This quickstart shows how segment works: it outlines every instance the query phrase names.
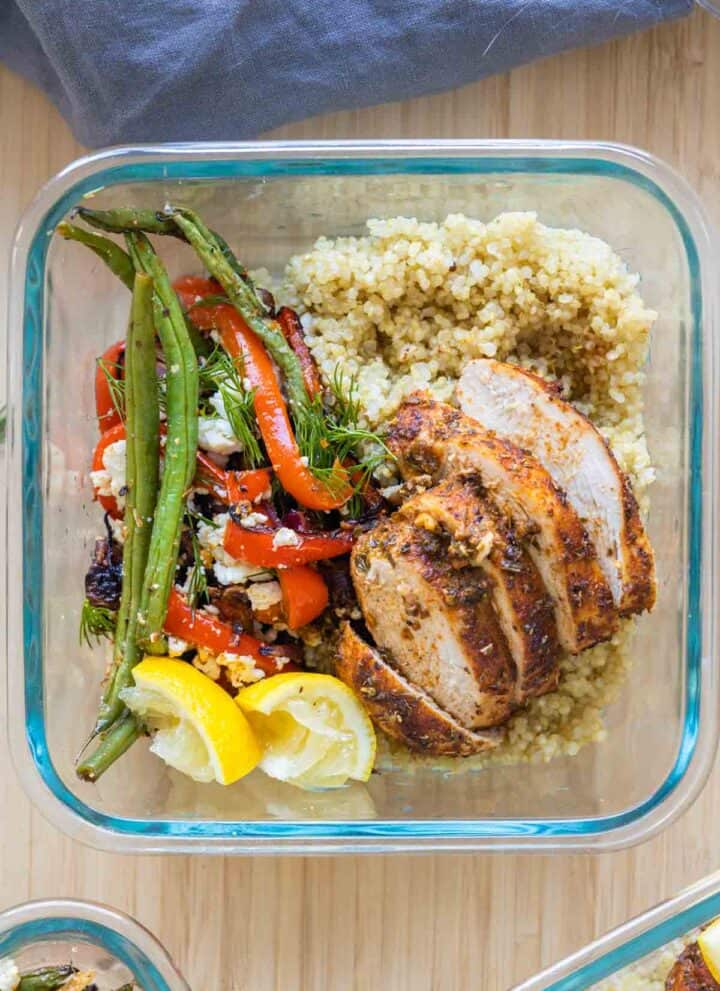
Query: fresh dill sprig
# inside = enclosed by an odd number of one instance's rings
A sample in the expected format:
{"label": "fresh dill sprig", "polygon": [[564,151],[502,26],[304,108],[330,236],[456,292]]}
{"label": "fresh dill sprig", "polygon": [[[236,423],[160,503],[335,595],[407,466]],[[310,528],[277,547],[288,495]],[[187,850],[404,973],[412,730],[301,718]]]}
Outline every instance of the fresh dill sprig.
{"label": "fresh dill sprig", "polygon": [[116,624],[116,615],[114,611],[106,607],[94,605],[86,598],[83,602],[81,613],[79,631],[79,641],[81,645],[85,643],[90,647],[94,647],[93,640],[97,643],[102,638],[112,639]]}
{"label": "fresh dill sprig", "polygon": [[262,464],[264,459],[257,433],[257,428],[254,410],[254,391],[246,389],[235,362],[222,348],[216,347],[200,366],[199,375],[201,392],[218,392],[222,398],[226,416],[234,435],[242,445],[244,458],[247,468],[255,468]]}
{"label": "fresh dill sprig", "polygon": [[208,585],[206,568],[202,560],[201,551],[194,523],[198,520],[214,526],[213,520],[209,520],[188,507],[186,519],[190,535],[193,559],[193,563],[189,573],[189,579],[186,586],[186,592],[188,603],[192,611],[209,601]]}
{"label": "fresh dill sprig", "polygon": [[308,459],[308,465],[312,472],[330,485],[338,478],[337,465],[352,463],[352,483],[356,493],[360,492],[374,471],[385,462],[395,459],[378,433],[361,426],[361,404],[357,396],[357,378],[353,375],[347,383],[344,373],[337,365],[330,386],[330,396],[326,404],[319,395],[295,416],[296,438],[302,455]]}
{"label": "fresh dill sprig", "polygon": [[0,443],[4,442],[6,438],[7,420],[7,407],[3,405],[0,409]]}
{"label": "fresh dill sprig", "polygon": [[115,377],[118,372],[122,370],[122,365],[115,362],[108,362],[100,357],[97,361],[98,367],[105,377],[113,406],[124,423],[126,418],[125,407],[125,384],[124,379]]}

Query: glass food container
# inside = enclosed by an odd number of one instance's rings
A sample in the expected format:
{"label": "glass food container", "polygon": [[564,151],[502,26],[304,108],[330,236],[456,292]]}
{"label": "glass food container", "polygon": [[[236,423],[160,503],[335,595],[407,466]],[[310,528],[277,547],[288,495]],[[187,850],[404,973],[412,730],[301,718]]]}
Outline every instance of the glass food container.
{"label": "glass food container", "polygon": [[641,971],[644,977],[657,966],[663,948],[675,941],[681,941],[668,948],[676,958],[688,936],[694,930],[707,924],[720,915],[720,873],[715,873],[645,913],[612,930],[596,941],[520,985],[510,991],[594,991],[596,985],[609,979],[620,980],[627,973]]}
{"label": "glass food container", "polygon": [[[627,846],[657,832],[691,803],[702,788],[717,746],[718,713],[716,601],[717,369],[718,302],[717,253],[701,204],[682,179],[664,164],[637,149],[597,143],[471,141],[391,142],[147,146],[99,152],[72,164],[42,189],[20,224],[13,254],[9,328],[10,460],[8,575],[10,742],[17,770],[29,795],[49,819],[80,840],[118,851],[287,852],[396,851],[426,849],[595,849]],[[547,225],[577,227],[607,240],[640,275],[643,298],[660,314],[652,336],[646,388],[646,430],[658,478],[651,491],[650,535],[657,553],[660,598],[653,614],[637,621],[632,675],[607,713],[607,739],[572,758],[458,774],[421,770],[374,775],[369,785],[309,795],[254,774],[230,789],[197,784],[168,770],[139,744],[95,786],[77,781],[73,765],[82,734],[93,722],[102,656],[77,645],[83,576],[101,523],[88,480],[88,459],[96,436],[92,382],[95,356],[124,333],[128,294],[98,261],[75,245],[50,236],[57,222],[88,195],[94,205],[188,203],[227,235],[248,266],[280,271],[290,254],[309,247],[319,235],[359,234],[368,217],[406,215],[434,221],[456,211],[486,220],[505,210],[535,210]],[[162,250],[173,275],[199,268],[186,246],[169,238]]]}
{"label": "glass food container", "polygon": [[188,986],[159,942],[141,925],[124,914],[97,903],[68,899],[54,899],[28,902],[0,913],[0,958],[12,957],[21,972],[43,966],[72,963],[81,970],[94,970],[99,991],[110,991],[134,979],[139,991],[189,991]]}

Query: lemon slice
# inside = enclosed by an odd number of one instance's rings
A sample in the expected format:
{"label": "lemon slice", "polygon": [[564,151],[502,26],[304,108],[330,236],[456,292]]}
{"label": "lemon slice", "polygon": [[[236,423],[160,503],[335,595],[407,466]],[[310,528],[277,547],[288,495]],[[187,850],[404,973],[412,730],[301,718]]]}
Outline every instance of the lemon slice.
{"label": "lemon slice", "polygon": [[343,785],[350,779],[367,781],[374,765],[376,742],[374,730],[363,706],[350,689],[337,678],[328,675],[309,673],[287,673],[270,677],[241,690],[236,701],[245,713],[263,748],[260,766],[269,776],[308,789],[333,788]]}
{"label": "lemon slice", "polygon": [[714,921],[705,929],[700,934],[697,941],[703,957],[708,968],[712,976],[716,982],[720,983],[720,918]]}
{"label": "lemon slice", "polygon": [[146,657],[132,670],[136,686],[122,692],[123,701],[153,733],[150,749],[170,766],[200,782],[216,781],[228,786],[249,773],[259,762],[261,751],[247,720],[230,695],[209,678],[188,663],[166,657]]}

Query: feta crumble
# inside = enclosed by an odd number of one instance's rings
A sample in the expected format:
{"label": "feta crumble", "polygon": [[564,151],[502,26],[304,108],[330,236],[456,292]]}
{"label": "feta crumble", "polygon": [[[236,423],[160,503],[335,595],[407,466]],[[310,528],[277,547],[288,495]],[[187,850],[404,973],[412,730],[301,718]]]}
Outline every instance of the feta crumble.
{"label": "feta crumble", "polygon": [[244,450],[243,445],[233,432],[231,425],[227,417],[223,396],[220,392],[216,392],[210,397],[209,402],[216,411],[216,415],[211,417],[199,416],[198,421],[198,445],[206,451],[226,456]]}
{"label": "feta crumble", "polygon": [[287,527],[281,527],[275,532],[272,543],[273,548],[286,547],[296,547],[300,545],[301,539],[297,532]]}
{"label": "feta crumble", "polygon": [[214,516],[212,524],[200,521],[198,525],[197,534],[198,541],[203,552],[203,560],[207,567],[212,565],[215,576],[218,582],[223,585],[245,584],[252,578],[266,573],[262,568],[236,560],[226,552],[223,545],[226,527],[230,514],[224,513]]}
{"label": "feta crumble", "polygon": [[271,608],[282,601],[282,594],[279,582],[275,580],[271,580],[265,582],[249,584],[246,591],[253,612],[262,612]]}
{"label": "feta crumble", "polygon": [[170,635],[168,638],[168,653],[170,657],[179,657],[185,653],[189,648],[189,644],[181,638]]}
{"label": "feta crumble", "polygon": [[107,446],[103,452],[102,457],[103,468],[90,472],[90,478],[93,485],[100,495],[114,498],[119,508],[123,508],[125,504],[126,474],[126,439],[121,439]]}

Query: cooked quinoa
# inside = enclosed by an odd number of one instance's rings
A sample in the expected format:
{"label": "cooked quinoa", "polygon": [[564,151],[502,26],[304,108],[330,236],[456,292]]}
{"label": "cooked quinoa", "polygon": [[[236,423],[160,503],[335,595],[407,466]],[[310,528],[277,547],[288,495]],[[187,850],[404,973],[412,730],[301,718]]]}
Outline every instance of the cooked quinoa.
{"label": "cooked quinoa", "polygon": [[592,986],[588,991],[664,991],[666,979],[678,957],[689,943],[697,937],[697,930],[673,941],[639,961],[623,969],[616,974]]}
{"label": "cooked quinoa", "polygon": [[[487,224],[456,213],[436,224],[403,217],[368,221],[367,237],[320,238],[309,252],[293,257],[287,266],[283,293],[300,311],[309,345],[325,380],[330,382],[340,368],[347,382],[353,376],[368,423],[380,428],[412,391],[423,388],[442,400],[453,402],[457,379],[468,360],[485,357],[515,362],[561,384],[564,396],[590,417],[609,441],[622,467],[631,477],[640,506],[647,510],[646,490],[654,478],[644,435],[642,390],[649,332],[656,314],[646,307],[636,288],[639,280],[607,243],[581,231],[545,227],[533,213],[504,213]],[[416,762],[472,768],[576,754],[584,744],[604,739],[603,712],[629,674],[633,620],[628,620],[611,642],[562,660],[559,690],[534,700],[507,723],[504,742],[492,752],[463,760],[415,757]],[[387,768],[407,761],[407,750],[383,738],[377,765]]]}

